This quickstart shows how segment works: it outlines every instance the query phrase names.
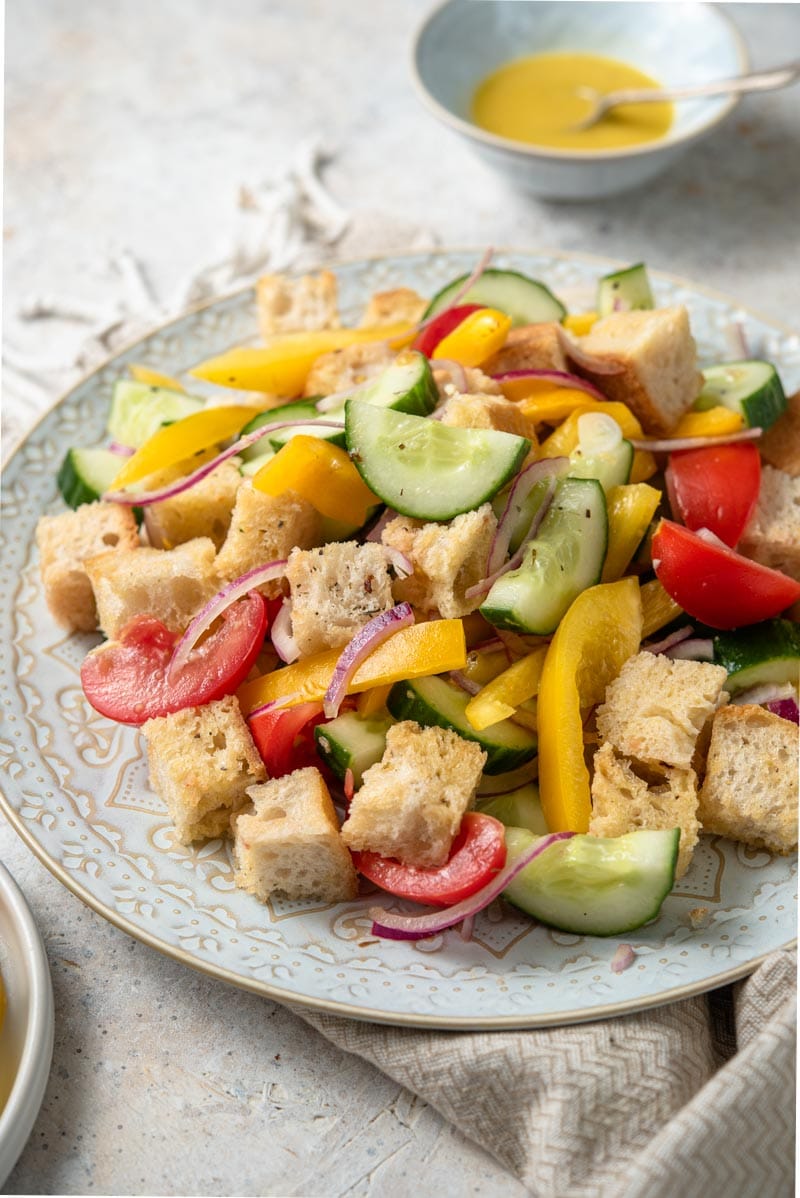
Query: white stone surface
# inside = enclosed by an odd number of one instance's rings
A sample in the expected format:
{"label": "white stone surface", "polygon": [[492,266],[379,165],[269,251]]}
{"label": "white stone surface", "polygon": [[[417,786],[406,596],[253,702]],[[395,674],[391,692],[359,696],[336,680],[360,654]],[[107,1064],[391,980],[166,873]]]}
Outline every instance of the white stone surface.
{"label": "white stone surface", "polygon": [[[6,24],[5,330],[13,345],[48,362],[75,349],[81,328],[54,322],[22,323],[16,313],[26,294],[67,293],[101,309],[117,296],[120,282],[107,268],[108,247],[125,244],[147,262],[157,293],[171,297],[187,274],[224,246],[239,186],[267,179],[301,139],[315,133],[334,153],[326,182],[356,220],[337,252],[350,257],[405,248],[416,230],[427,229],[444,245],[486,244],[587,251],[650,264],[734,295],[771,318],[797,324],[800,241],[797,236],[800,186],[800,90],[747,99],[717,136],[691,151],[667,178],[642,191],[595,204],[546,205],[512,193],[423,111],[412,93],[407,66],[409,34],[430,6],[422,0],[278,0],[83,0],[10,0]],[[512,1198],[523,1189],[491,1159],[391,1081],[325,1043],[286,1010],[179,967],[106,924],[59,886],[8,828],[0,823],[0,854],[26,892],[47,943],[56,997],[56,1046],[51,1081],[34,1134],[6,1187],[8,1193],[402,1195],[420,1192]],[[800,5],[747,4],[727,7],[749,42],[756,67],[791,58],[800,40]],[[25,419],[32,420],[47,398],[34,392]]]}

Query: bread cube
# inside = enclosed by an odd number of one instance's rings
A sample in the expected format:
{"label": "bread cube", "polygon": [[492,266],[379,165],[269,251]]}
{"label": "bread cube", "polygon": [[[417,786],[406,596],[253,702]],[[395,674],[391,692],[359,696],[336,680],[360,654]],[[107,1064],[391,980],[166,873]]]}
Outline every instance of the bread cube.
{"label": "bread cube", "polygon": [[631,762],[616,755],[610,744],[605,744],[594,754],[594,774],[591,787],[592,805],[589,833],[599,837],[616,837],[641,829],[656,830],[681,828],[676,878],[682,877],[688,867],[699,834],[697,777],[693,769],[666,768],[660,773],[640,770],[635,772]]}
{"label": "bread cube", "polygon": [[536,369],[555,370],[565,372],[568,368],[560,337],[560,325],[556,322],[543,322],[514,328],[509,331],[505,344],[483,367],[491,376],[513,370]]}
{"label": "bread cube", "polygon": [[726,836],[754,847],[785,855],[796,850],[798,841],[798,766],[799,732],[795,724],[755,705],[730,705],[720,709],[714,717],[705,776],[700,792],[699,818],[705,832]]}
{"label": "bread cube", "polygon": [[722,688],[728,675],[723,667],[707,663],[670,658],[641,651],[625,663],[619,676],[607,688],[604,703],[597,709],[596,720],[601,741],[609,742],[617,752],[640,761],[687,769],[692,767],[698,740],[708,720],[729,697]]}
{"label": "bread cube", "polygon": [[249,788],[250,805],[233,817],[235,883],[265,902],[273,894],[280,894],[292,900],[316,900],[333,903],[349,900],[357,895],[357,878],[350,855],[342,841],[332,800],[320,772],[313,766]]}
{"label": "bread cube", "polygon": [[[455,364],[450,366],[444,365],[436,365],[433,370],[433,376],[441,399],[446,399],[458,393],[460,388],[464,388],[462,394],[477,394],[495,396],[502,396],[500,384],[479,368],[461,367]],[[463,379],[466,375],[466,385]]]}
{"label": "bread cube", "polygon": [[738,545],[739,552],[766,566],[779,570],[800,582],[800,475],[794,476],[765,464],[762,469],[760,490],[757,505]]}
{"label": "bread cube", "polygon": [[360,322],[361,328],[377,328],[402,323],[417,324],[421,319],[429,303],[411,288],[397,288],[389,291],[375,293],[371,297]]}
{"label": "bread cube", "polygon": [[452,731],[437,727],[421,727],[412,721],[403,721],[389,727],[385,751],[381,761],[364,771],[362,786],[352,799],[347,819],[342,828],[342,839],[352,849],[372,851],[414,866],[435,867],[445,862],[465,811],[472,806],[487,754],[475,743],[464,740]]}
{"label": "bread cube", "polygon": [[214,567],[215,547],[212,539],[203,537],[191,540],[168,551],[145,547],[105,552],[86,561],[86,570],[94,592],[100,628],[109,639],[114,639],[123,627],[137,615],[148,614],[158,619],[172,632],[182,632],[196,613],[219,590],[219,580]]}
{"label": "bread cube", "polygon": [[443,425],[465,428],[494,429],[528,438],[535,447],[537,443],[535,423],[524,415],[517,404],[502,397],[482,394],[455,394],[447,400],[441,419]]}
{"label": "bread cube", "polygon": [[206,477],[188,489],[164,501],[148,505],[146,524],[149,541],[153,548],[168,549],[198,537],[209,536],[218,550],[227,534],[238,490],[242,481],[237,464],[232,459],[222,463]]}
{"label": "bread cube", "polygon": [[91,582],[85,566],[87,560],[98,555],[134,550],[140,545],[135,518],[131,508],[112,503],[95,502],[58,515],[41,517],[36,528],[36,539],[40,555],[40,569],[46,603],[56,623],[72,631],[94,631],[98,626],[98,614]]}
{"label": "bread cube", "polygon": [[317,653],[325,649],[343,647],[361,627],[378,614],[394,606],[387,556],[382,545],[369,542],[362,544],[353,541],[330,543],[319,548],[307,550],[294,549],[289,557],[286,572],[291,591],[292,613],[292,632],[301,656]]}
{"label": "bread cube", "polygon": [[384,341],[361,344],[356,344],[320,355],[311,367],[303,393],[308,397],[328,395],[357,386],[378,376],[391,364],[397,354]]}
{"label": "bread cube", "polygon": [[424,523],[405,516],[398,516],[383,529],[382,538],[384,544],[399,551],[409,558],[415,570],[407,579],[394,581],[394,594],[399,601],[406,600],[422,612],[438,614],[446,618],[459,618],[478,608],[482,598],[466,599],[465,591],[485,576],[489,549],[498,523],[490,504],[486,503],[475,511],[463,513],[446,523]]}
{"label": "bread cube", "polygon": [[787,409],[772,426],[765,431],[759,443],[759,449],[762,457],[770,466],[782,471],[794,478],[800,477],[800,390],[788,398]]}
{"label": "bread cube", "polygon": [[256,296],[259,330],[264,341],[281,334],[337,328],[340,324],[337,305],[337,277],[329,270],[296,278],[280,274],[261,276],[256,282]]}
{"label": "bread cube", "polygon": [[[293,547],[308,548],[317,544],[320,538],[322,517],[304,497],[289,491],[277,497],[256,490],[250,482],[243,482],[238,491],[227,535],[217,556],[215,566],[217,573],[223,581],[229,581],[241,576],[255,567],[288,557]],[[276,597],[281,591],[280,579],[263,585],[260,589],[269,597]]]}
{"label": "bread cube", "polygon": [[266,778],[266,771],[235,697],[229,696],[200,707],[188,708],[166,716],[149,720],[142,727],[147,746],[150,785],[166,805],[174,825],[177,839],[184,844],[228,834],[231,814],[247,802],[246,788]]}
{"label": "bread cube", "polygon": [[702,375],[697,371],[695,343],[690,331],[688,314],[683,306],[662,309],[614,313],[598,321],[580,342],[581,349],[620,369],[616,374],[599,374],[581,364],[580,373],[596,383],[609,400],[624,402],[635,413],[646,433],[660,435],[669,434],[693,403],[702,387]]}

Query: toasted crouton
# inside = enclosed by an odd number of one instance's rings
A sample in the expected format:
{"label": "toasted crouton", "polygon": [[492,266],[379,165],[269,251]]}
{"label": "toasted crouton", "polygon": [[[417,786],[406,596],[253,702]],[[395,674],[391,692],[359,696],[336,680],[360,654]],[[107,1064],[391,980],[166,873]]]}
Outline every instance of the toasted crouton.
{"label": "toasted crouton", "polygon": [[458,393],[500,396],[502,391],[499,383],[477,367],[465,368],[456,363],[439,364],[433,368],[433,376],[441,399],[446,399]]}
{"label": "toasted crouton", "polygon": [[762,457],[769,465],[786,473],[794,478],[800,477],[800,390],[788,398],[787,409],[783,414],[762,436],[759,446]]}
{"label": "toasted crouton", "polygon": [[275,335],[288,333],[336,328],[340,325],[337,304],[337,278],[331,271],[322,271],[317,274],[311,274],[296,278],[280,275],[263,275],[256,281],[256,294],[259,329],[262,338],[266,340]]}
{"label": "toasted crouton", "polygon": [[229,696],[200,707],[188,708],[166,716],[149,720],[142,727],[147,746],[150,784],[166,805],[175,826],[177,839],[184,844],[228,833],[231,814],[247,801],[246,788],[266,778],[266,771],[234,696]]}
{"label": "toasted crouton", "polygon": [[372,295],[360,322],[361,328],[374,328],[403,323],[416,324],[420,321],[427,306],[427,301],[411,288],[397,288],[389,291],[376,293]]}
{"label": "toasted crouton", "polygon": [[800,582],[800,476],[793,477],[766,464],[762,470],[761,483],[757,505],[737,547],[740,552],[762,564],[782,571]]}
{"label": "toasted crouton", "polygon": [[512,328],[509,332],[504,346],[484,364],[484,368],[489,375],[499,374],[507,371],[525,369],[543,369],[564,371],[568,369],[560,338],[560,325],[556,322],[543,322],[534,324]]}
{"label": "toasted crouton", "polygon": [[222,463],[206,477],[188,489],[162,502],[151,504],[148,509],[146,526],[150,544],[155,548],[168,549],[197,537],[210,536],[217,549],[222,545],[229,527],[231,514],[242,479],[235,461],[229,460]]}
{"label": "toasted crouton", "polygon": [[321,355],[315,361],[309,373],[304,392],[306,396],[328,395],[354,387],[372,379],[383,372],[397,355],[384,341],[362,344],[356,344]]}
{"label": "toasted crouton", "polygon": [[792,723],[756,705],[730,705],[719,710],[714,718],[705,777],[700,793],[699,818],[705,832],[726,836],[754,847],[786,856],[798,847],[798,728]]}
{"label": "toasted crouton", "polygon": [[645,762],[687,769],[692,766],[698,738],[711,715],[729,698],[723,688],[727,676],[725,668],[708,663],[669,659],[663,655],[640,652],[625,663],[619,676],[608,686],[604,702],[597,710],[596,719],[601,741],[607,741],[621,754]]}
{"label": "toasted crouton", "polygon": [[102,553],[111,553],[138,548],[139,541],[136,523],[131,509],[117,504],[97,502],[58,515],[41,517],[36,528],[36,539],[40,554],[40,569],[46,603],[56,623],[72,631],[92,631],[98,627],[97,609],[91,582],[85,567],[86,560]]}
{"label": "toasted crouton", "polygon": [[219,579],[214,568],[215,546],[209,537],[189,541],[170,550],[162,550],[146,547],[105,552],[86,561],[86,570],[92,586],[97,606],[99,627],[109,639],[114,639],[123,627],[136,616],[146,614],[156,617],[172,632],[182,632],[196,612],[219,590]]}
{"label": "toasted crouton", "polygon": [[390,727],[382,760],[365,771],[362,786],[352,799],[347,819],[342,828],[342,839],[351,849],[370,850],[418,867],[439,866],[446,860],[465,811],[472,805],[486,756],[476,743],[466,741],[453,732],[437,727],[422,727],[411,721],[402,721]]}
{"label": "toasted crouton", "polygon": [[533,446],[537,445],[535,423],[524,415],[517,404],[502,397],[478,394],[456,394],[448,399],[441,418],[441,424],[455,427],[493,429],[503,431],[528,438]]}
{"label": "toasted crouton", "polygon": [[385,526],[382,535],[383,544],[397,550],[409,558],[414,568],[408,579],[396,580],[393,590],[397,600],[405,600],[425,613],[437,613],[446,618],[459,618],[478,608],[482,598],[466,599],[465,591],[484,577],[491,541],[498,524],[490,503],[486,503],[475,511],[463,513],[446,523],[426,523],[401,515]]}
{"label": "toasted crouton", "polygon": [[697,777],[693,769],[665,768],[663,772],[640,776],[626,759],[617,756],[610,744],[605,744],[594,754],[594,773],[591,786],[592,808],[589,830],[591,835],[614,838],[639,829],[661,830],[677,827],[681,829],[676,877],[682,877],[688,867],[699,834]]}
{"label": "toasted crouton", "polygon": [[[320,538],[321,516],[305,498],[293,492],[287,492],[277,497],[258,491],[249,481],[243,483],[238,490],[228,532],[215,561],[216,572],[223,581],[230,581],[261,565],[287,557],[294,547],[309,548],[317,544]],[[262,585],[260,589],[270,597],[278,596],[281,589],[280,579]]]}
{"label": "toasted crouton", "polygon": [[386,553],[381,545],[368,542],[360,545],[352,542],[330,542],[319,548],[307,550],[294,549],[289,557],[285,575],[290,585],[292,609],[292,632],[301,656],[345,645],[360,628],[376,615],[391,608],[394,603]]}
{"label": "toasted crouton", "polygon": [[248,789],[251,805],[233,816],[235,883],[265,902],[273,894],[281,894],[292,900],[316,900],[332,903],[353,899],[357,892],[357,878],[350,855],[341,840],[338,823],[330,795],[319,771],[308,767]]}
{"label": "toasted crouton", "polygon": [[702,386],[702,375],[697,371],[695,343],[690,331],[687,311],[683,306],[662,309],[614,313],[598,321],[580,342],[581,349],[620,369],[616,374],[594,373],[581,364],[579,372],[599,385],[608,399],[625,403],[639,419],[645,432],[658,435],[669,434],[692,405]]}

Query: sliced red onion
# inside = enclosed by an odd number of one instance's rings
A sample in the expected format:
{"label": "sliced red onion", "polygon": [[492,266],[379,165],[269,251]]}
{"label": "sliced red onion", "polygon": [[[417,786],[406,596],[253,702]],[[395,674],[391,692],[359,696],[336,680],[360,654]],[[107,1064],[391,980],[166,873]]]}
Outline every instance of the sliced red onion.
{"label": "sliced red onion", "polygon": [[613,973],[618,974],[626,970],[635,963],[636,955],[632,947],[628,944],[620,944],[613,956],[610,962],[610,968]]}
{"label": "sliced red onion", "polygon": [[656,453],[666,453],[755,440],[762,435],[763,430],[758,427],[741,430],[725,435],[657,439],[635,438],[628,438],[635,449]]}
{"label": "sliced red onion", "polygon": [[333,718],[337,715],[351,679],[362,662],[380,645],[402,628],[414,625],[414,614],[409,603],[404,602],[376,616],[359,630],[344,649],[337,662],[323,701],[323,710],[326,718]]}
{"label": "sliced red onion", "polygon": [[461,689],[467,693],[474,696],[482,689],[481,685],[474,680],[469,678],[460,671],[449,671],[449,678]]}
{"label": "sliced red onion", "polygon": [[699,661],[712,661],[714,654],[713,640],[709,638],[691,638],[684,640],[665,651],[663,655],[673,659]]}
{"label": "sliced red onion", "polygon": [[390,546],[384,546],[388,560],[394,569],[396,573],[401,579],[409,576],[414,573],[414,565],[409,557],[398,550]]}
{"label": "sliced red onion", "polygon": [[270,631],[271,640],[277,654],[284,663],[291,664],[299,658],[300,652],[292,633],[291,616],[291,599],[285,599],[271,626]]}
{"label": "sliced red onion", "polygon": [[[542,459],[529,465],[518,474],[510,490],[491,543],[486,566],[487,575],[491,575],[500,569],[507,555],[514,525],[526,500],[535,486],[545,479],[562,477],[570,467],[569,457],[562,456]],[[471,588],[466,593],[467,598],[471,598],[470,592]]]}
{"label": "sliced red onion", "polygon": [[200,466],[193,472],[157,490],[136,494],[126,491],[109,491],[102,496],[103,500],[129,506],[143,506],[168,499],[182,493],[199,482],[225,461],[247,449],[266,435],[281,429],[302,426],[344,428],[344,423],[340,421],[316,419],[283,421],[266,424],[240,438],[214,458]]}
{"label": "sliced red onion", "polygon": [[519,567],[524,557],[525,551],[529,543],[535,536],[549,508],[555,493],[558,478],[550,477],[542,502],[536,512],[529,527],[516,551],[506,562],[483,579],[466,590],[464,595],[468,599],[473,599],[481,597],[489,592],[496,581],[505,574]]}
{"label": "sliced red onion", "polygon": [[731,699],[731,703],[735,705],[747,704],[760,705],[788,699],[796,699],[797,695],[795,689],[791,683],[780,684],[776,683],[765,683],[747,689],[738,693]]}
{"label": "sliced red onion", "polygon": [[353,797],[355,791],[353,771],[349,766],[345,771],[343,782],[343,790],[344,796],[348,804],[349,804]]}
{"label": "sliced red onion", "polygon": [[287,562],[284,558],[252,569],[242,576],[229,583],[210,599],[189,624],[176,646],[167,671],[168,679],[185,665],[195,644],[221,614],[236,601],[260,585],[284,576]]}
{"label": "sliced red onion", "polygon": [[795,724],[800,725],[800,709],[796,700],[792,699],[781,699],[766,703],[765,706],[770,712]]}
{"label": "sliced red onion", "polygon": [[491,881],[473,895],[452,907],[419,916],[403,915],[379,908],[370,908],[369,915],[373,919],[372,934],[390,939],[415,940],[435,935],[476,914],[490,904],[523,869],[555,843],[573,837],[574,832],[558,832],[542,837],[511,864],[506,864]]}
{"label": "sliced red onion", "polygon": [[126,457],[130,457],[136,452],[134,448],[129,446],[124,445],[116,441],[111,441],[108,447],[109,451],[119,456]]}
{"label": "sliced red onion", "polygon": [[394,509],[387,507],[370,531],[364,539],[369,542],[376,542],[380,543],[382,539],[382,533],[387,525],[399,515]]}
{"label": "sliced red onion", "polygon": [[587,370],[591,373],[606,376],[613,376],[618,375],[624,371],[624,366],[613,363],[585,351],[574,337],[562,325],[557,325],[557,337],[565,355],[582,368]]}
{"label": "sliced red onion", "polygon": [[742,360],[748,360],[751,356],[743,322],[738,319],[731,319],[724,327],[724,332],[733,356]]}
{"label": "sliced red onion", "polygon": [[661,654],[665,652],[693,635],[694,629],[692,625],[687,625],[673,632],[661,640],[656,642],[642,643],[641,649],[652,654]]}
{"label": "sliced red onion", "polygon": [[468,379],[465,367],[460,363],[451,359],[435,358],[430,360],[430,365],[432,369],[441,369],[447,371],[451,376],[452,385],[461,393],[468,393]]}
{"label": "sliced red onion", "polygon": [[270,700],[247,713],[248,719],[266,712],[281,710],[295,705],[299,702],[306,702],[301,691],[291,692],[276,699]]}
{"label": "sliced red onion", "polygon": [[519,369],[491,375],[493,379],[499,382],[523,378],[529,378],[551,383],[557,386],[565,387],[581,391],[602,402],[608,402],[607,398],[596,386],[577,375],[563,371],[542,369]]}
{"label": "sliced red onion", "polygon": [[468,915],[462,922],[459,931],[460,936],[465,942],[469,942],[472,938],[474,927],[475,915]]}
{"label": "sliced red onion", "polygon": [[488,247],[472,272],[454,295],[445,308],[432,314],[417,325],[414,329],[409,331],[409,335],[416,336],[446,311],[450,310],[458,305],[464,297],[480,278],[489,265],[494,253],[493,247]]}

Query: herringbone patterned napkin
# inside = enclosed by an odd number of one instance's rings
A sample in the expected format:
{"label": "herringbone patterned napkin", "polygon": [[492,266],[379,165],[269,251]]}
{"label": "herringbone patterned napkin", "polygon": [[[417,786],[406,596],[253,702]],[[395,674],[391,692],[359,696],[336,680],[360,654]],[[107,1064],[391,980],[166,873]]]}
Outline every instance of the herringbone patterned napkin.
{"label": "herringbone patterned napkin", "polygon": [[794,1193],[796,953],[773,953],[751,977],[733,987],[643,1013],[581,1026],[516,1032],[452,1033],[369,1025],[300,1009],[295,1012],[341,1048],[363,1057],[425,1100],[520,1179],[537,1198],[786,1198]]}

